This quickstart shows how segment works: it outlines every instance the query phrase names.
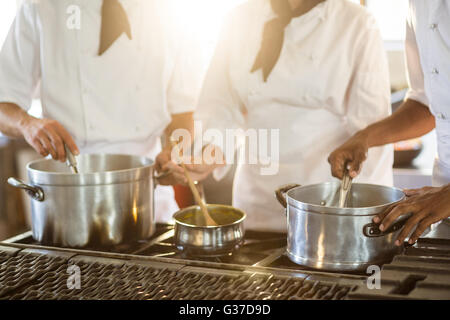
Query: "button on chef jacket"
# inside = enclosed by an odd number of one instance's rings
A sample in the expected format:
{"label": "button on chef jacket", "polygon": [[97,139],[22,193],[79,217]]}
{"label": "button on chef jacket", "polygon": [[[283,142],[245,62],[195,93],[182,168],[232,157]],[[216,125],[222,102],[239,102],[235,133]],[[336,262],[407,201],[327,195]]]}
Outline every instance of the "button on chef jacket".
{"label": "button on chef jacket", "polygon": [[[188,36],[177,34],[176,22],[171,19],[171,1],[151,1],[124,0],[120,1],[127,14],[131,27],[132,41],[123,33],[102,56],[98,56],[100,36],[102,0],[49,0],[45,1],[26,1],[18,13],[0,54],[0,101],[14,103],[26,110],[30,108],[33,94],[39,83],[44,117],[57,120],[71,133],[83,153],[121,153],[145,156],[154,159],[160,150],[160,137],[164,129],[171,122],[171,114],[194,111],[201,85],[201,78],[196,65],[199,61],[184,47],[183,40]],[[157,220],[164,221],[170,218],[177,209],[172,188],[157,186],[155,199]],[[80,9],[80,29],[69,28],[74,6]]]}
{"label": "button on chef jacket", "polygon": [[[214,128],[220,130],[225,137],[226,129],[240,128],[247,129],[279,129],[279,172],[275,175],[261,175],[260,169],[268,165],[239,164],[235,176],[233,191],[233,204],[247,213],[246,227],[251,229],[283,231],[287,228],[284,210],[274,197],[274,189],[289,182],[304,185],[326,182],[333,180],[327,160],[330,153],[359,130],[374,122],[390,115],[390,95],[388,67],[381,37],[373,19],[364,8],[343,0],[329,0],[320,4],[304,15],[293,19],[285,30],[284,44],[279,60],[265,83],[261,71],[250,73],[260,47],[265,22],[276,17],[268,0],[251,0],[239,7],[229,16],[205,80],[195,116],[197,120],[202,121],[203,129]],[[371,149],[361,174],[355,181],[387,185],[393,184],[392,168],[393,158],[392,145]],[[216,170],[216,179],[225,173]]]}
{"label": "button on chef jacket", "polygon": [[407,97],[429,106],[431,113],[435,116],[438,144],[438,159],[436,159],[433,171],[433,185],[438,186],[450,183],[450,2],[443,0],[436,0],[432,1],[410,1],[406,32],[406,54],[410,88]]}

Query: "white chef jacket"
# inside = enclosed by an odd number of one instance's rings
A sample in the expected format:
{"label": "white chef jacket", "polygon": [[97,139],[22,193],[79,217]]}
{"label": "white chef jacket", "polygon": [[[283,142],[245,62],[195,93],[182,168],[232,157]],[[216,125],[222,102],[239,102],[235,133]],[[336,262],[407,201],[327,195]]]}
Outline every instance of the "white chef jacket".
{"label": "white chef jacket", "polygon": [[445,0],[435,0],[431,1],[421,0],[411,0],[407,22],[406,35],[406,52],[408,75],[410,89],[406,97],[420,102],[429,107],[436,120],[436,130],[438,142],[438,158],[435,162],[433,173],[433,185],[438,186],[450,183],[450,2]]}
{"label": "white chef jacket", "polygon": [[[44,117],[57,120],[71,133],[82,153],[120,153],[146,156],[154,159],[161,149],[160,137],[164,129],[171,121],[171,114],[194,111],[201,85],[201,74],[197,69],[197,55],[182,41],[188,38],[186,34],[179,35],[176,23],[171,14],[173,6],[172,1],[146,0],[120,0],[126,12],[131,26],[132,41],[123,33],[102,56],[98,56],[100,36],[102,0],[28,0],[21,6],[0,54],[0,101],[14,103],[26,110],[30,107],[33,94],[39,84]],[[155,199],[157,221],[167,221],[177,209],[172,187],[157,187]],[[68,8],[75,5],[81,9],[80,29],[67,28],[67,20],[74,11],[67,12]]]}
{"label": "white chef jacket", "polygon": [[[233,205],[247,212],[246,227],[252,229],[283,231],[287,228],[284,210],[274,197],[274,190],[283,184],[294,183],[305,185],[333,180],[327,158],[331,152],[358,131],[390,114],[390,92],[387,60],[380,35],[373,18],[363,7],[344,0],[329,0],[320,4],[304,15],[293,19],[286,28],[282,53],[268,80],[264,82],[261,70],[254,73],[250,72],[261,43],[264,24],[275,16],[269,0],[251,0],[236,9],[228,19],[206,77],[195,116],[197,120],[202,121],[203,129],[214,128],[222,131],[235,128],[279,129],[279,172],[275,175],[261,175],[260,169],[266,165],[239,164],[235,176],[233,191]],[[360,175],[355,181],[389,185],[393,183],[392,169],[393,157],[392,145],[371,149]]]}

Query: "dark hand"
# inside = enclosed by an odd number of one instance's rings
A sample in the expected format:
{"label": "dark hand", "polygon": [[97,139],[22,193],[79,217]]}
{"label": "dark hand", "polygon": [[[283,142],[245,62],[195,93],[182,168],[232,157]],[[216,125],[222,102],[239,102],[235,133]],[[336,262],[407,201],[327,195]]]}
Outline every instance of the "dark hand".
{"label": "dark hand", "polygon": [[328,160],[331,166],[332,175],[337,178],[342,179],[347,169],[351,178],[355,178],[360,172],[362,167],[362,163],[367,159],[368,146],[367,139],[364,134],[358,133],[345,142],[345,143],[332,152],[329,157]]}
{"label": "dark hand", "polygon": [[386,230],[397,218],[406,214],[412,213],[412,215],[408,220],[396,240],[396,245],[400,246],[412,230],[415,229],[408,242],[411,244],[415,243],[425,230],[433,224],[450,216],[450,185],[442,187],[426,187],[421,189],[409,190],[405,190],[405,194],[409,197],[407,199],[374,218],[373,221],[377,223],[381,222],[379,227],[381,231]]}

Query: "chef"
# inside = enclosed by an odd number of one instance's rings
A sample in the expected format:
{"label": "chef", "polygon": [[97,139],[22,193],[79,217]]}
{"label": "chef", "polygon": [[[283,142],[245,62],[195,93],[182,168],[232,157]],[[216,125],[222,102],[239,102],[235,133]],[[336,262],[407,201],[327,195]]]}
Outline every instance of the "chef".
{"label": "chef", "polygon": [[[274,197],[274,192],[279,186],[293,182],[306,185],[332,180],[327,161],[328,155],[335,147],[376,119],[381,119],[389,115],[390,101],[388,68],[382,40],[373,19],[363,7],[344,0],[250,0],[239,7],[231,14],[224,28],[204,83],[197,110],[194,117],[201,122],[204,130],[211,128],[224,132],[228,129],[259,130],[279,130],[279,149],[278,172],[268,175],[261,170],[266,164],[239,163],[234,179],[233,205],[247,212],[246,228],[271,231],[286,231],[286,221],[283,209]],[[391,146],[371,149],[369,162],[359,177],[358,181],[386,184],[393,184],[392,168],[393,154]],[[211,172],[218,179],[223,177],[228,167],[217,164],[188,164],[194,179],[202,179]],[[169,161],[165,166],[175,172],[176,167]],[[226,154],[231,150],[222,150],[216,145],[216,152]],[[179,172],[181,182],[184,176]],[[278,146],[268,145],[268,149]]]}
{"label": "chef", "polygon": [[410,233],[409,243],[414,243],[423,232],[432,225],[450,216],[450,2],[443,0],[430,1],[410,0],[409,14],[407,21],[405,49],[409,82],[409,91],[402,106],[391,116],[381,121],[377,122],[358,132],[344,144],[333,152],[329,158],[334,176],[342,178],[346,162],[352,176],[356,176],[360,171],[368,149],[377,146],[418,137],[436,128],[438,149],[438,157],[435,161],[433,172],[433,187],[427,187],[416,190],[405,190],[408,199],[375,218],[373,222],[380,223],[379,229],[385,230],[401,215],[413,213],[399,235],[396,244],[400,246]]}
{"label": "chef", "polygon": [[[200,73],[194,71],[198,62],[185,45],[186,34],[181,35],[173,13],[176,6],[173,1],[145,0],[47,0],[35,1],[27,0],[21,6],[0,54],[0,130],[10,137],[22,137],[38,152],[43,156],[51,155],[54,159],[65,161],[64,142],[73,153],[115,153],[139,155],[155,159],[161,149],[161,135],[168,135],[182,123],[189,123],[201,85]],[[175,201],[172,188],[159,186],[156,190],[155,202],[157,221],[167,221],[178,208]],[[43,111],[43,119],[35,118],[27,114],[35,90],[39,90]]]}

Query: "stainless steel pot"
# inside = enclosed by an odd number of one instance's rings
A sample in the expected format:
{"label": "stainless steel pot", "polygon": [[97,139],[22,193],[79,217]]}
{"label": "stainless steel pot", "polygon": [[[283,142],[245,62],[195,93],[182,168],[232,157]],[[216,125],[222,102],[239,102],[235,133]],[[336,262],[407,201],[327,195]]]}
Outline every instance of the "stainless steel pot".
{"label": "stainless steel pot", "polygon": [[175,228],[174,242],[178,249],[183,251],[190,256],[219,256],[228,254],[239,248],[243,241],[245,231],[243,225],[246,215],[244,212],[231,206],[223,205],[207,204],[208,212],[218,225],[216,226],[201,226],[196,224],[196,215],[201,214],[201,210],[199,206],[192,206],[181,210],[174,214]]}
{"label": "stainless steel pot", "polygon": [[279,188],[276,192],[277,198],[286,209],[288,226],[287,255],[295,263],[318,269],[337,271],[361,271],[372,265],[379,265],[390,261],[401,249],[394,244],[395,240],[407,217],[403,217],[395,222],[388,230],[381,232],[376,224],[372,223],[372,218],[385,210],[391,205],[404,199],[405,195],[400,189],[377,185],[354,183],[352,187],[347,208],[327,207],[322,205],[335,194],[341,184],[337,182],[304,186],[290,185]]}
{"label": "stainless steel pot", "polygon": [[32,231],[34,239],[42,243],[67,247],[104,246],[116,245],[124,242],[147,238],[152,235],[155,229],[153,200],[155,184],[153,176],[153,161],[143,157],[124,155],[93,154],[78,156],[78,162],[79,174],[72,174],[66,164],[48,159],[38,160],[27,164],[29,183],[25,183],[14,178],[7,180],[11,185],[26,190],[31,197],[32,219]]}

